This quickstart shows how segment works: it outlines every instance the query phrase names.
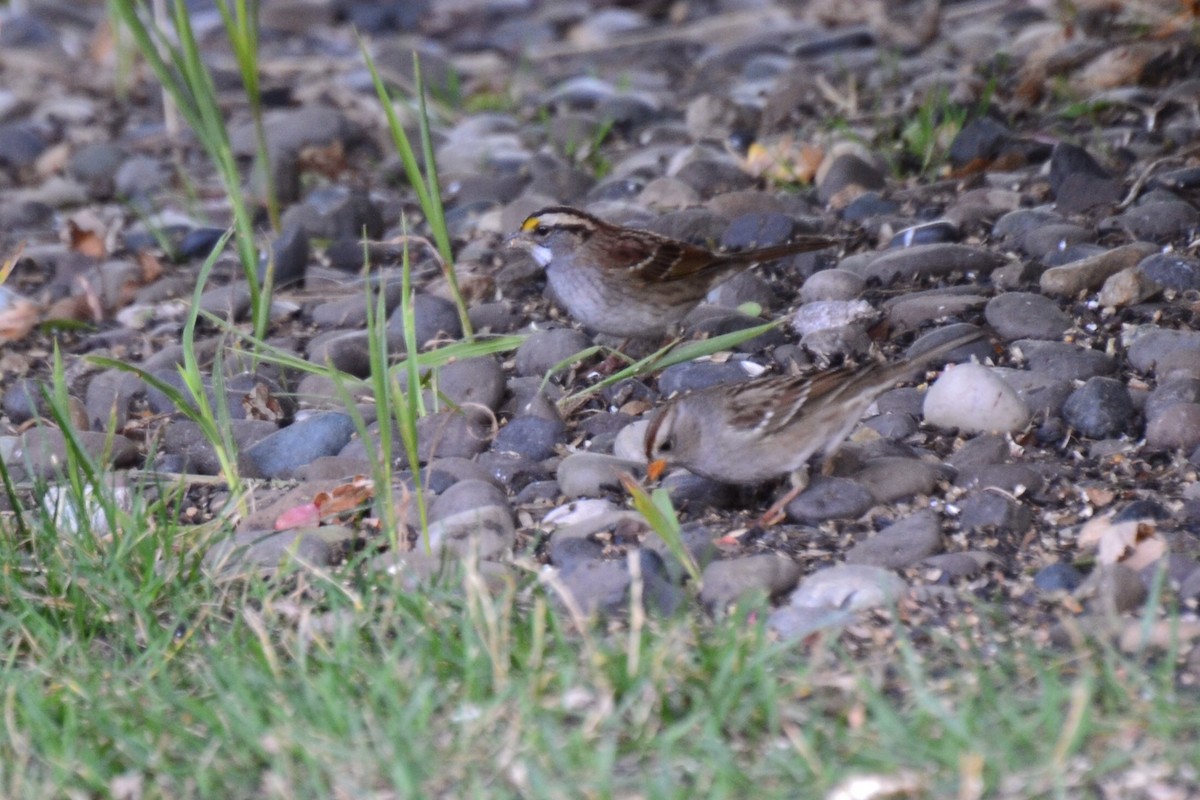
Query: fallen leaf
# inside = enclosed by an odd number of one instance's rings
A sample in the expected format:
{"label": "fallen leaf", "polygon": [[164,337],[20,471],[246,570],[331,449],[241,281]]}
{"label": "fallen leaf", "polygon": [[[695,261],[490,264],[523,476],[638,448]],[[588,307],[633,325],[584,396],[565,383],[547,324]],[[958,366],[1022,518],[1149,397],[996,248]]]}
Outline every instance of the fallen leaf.
{"label": "fallen leaf", "polygon": [[1167,544],[1157,533],[1157,528],[1152,522],[1145,520],[1131,520],[1113,523],[1111,516],[1095,517],[1082,527],[1078,540],[1080,547],[1097,549],[1097,563],[1104,565],[1121,563],[1135,570],[1139,570],[1159,560],[1167,551]]}
{"label": "fallen leaf", "polygon": [[314,499],[314,503],[320,511],[320,516],[324,519],[352,511],[358,511],[364,509],[374,497],[374,481],[358,475],[353,481],[339,486],[328,492],[321,492]]}
{"label": "fallen leaf", "polygon": [[104,258],[107,254],[107,249],[104,240],[103,232],[92,228],[90,220],[77,223],[76,218],[67,219],[67,231],[68,245],[72,250],[97,259]]}

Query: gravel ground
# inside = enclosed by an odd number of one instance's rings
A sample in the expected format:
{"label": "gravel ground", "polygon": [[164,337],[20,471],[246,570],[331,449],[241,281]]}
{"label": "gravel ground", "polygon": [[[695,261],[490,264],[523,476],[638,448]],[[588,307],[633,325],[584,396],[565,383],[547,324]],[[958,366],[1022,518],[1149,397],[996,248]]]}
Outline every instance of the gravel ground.
{"label": "gravel ground", "polygon": [[[716,612],[752,592],[772,597],[771,627],[786,638],[874,616],[871,607],[899,601],[908,626],[970,624],[972,605],[984,600],[1046,642],[1064,635],[1064,617],[1104,635],[1129,636],[1156,580],[1165,575],[1163,612],[1182,610],[1182,657],[1196,666],[1200,588],[1200,260],[1195,255],[1200,209],[1200,87],[1190,21],[1150,5],[1082,3],[1069,19],[1053,4],[999,0],[908,4],[724,2],[356,2],[264,2],[262,52],[269,171],[284,207],[281,230],[261,234],[278,259],[270,343],[295,358],[367,376],[362,234],[389,313],[397,310],[402,214],[420,237],[429,234],[395,155],[350,24],[364,34],[386,80],[399,91],[412,87],[411,51],[418,51],[433,103],[436,153],[461,283],[477,333],[526,335],[516,352],[459,360],[438,370],[437,387],[451,403],[419,424],[434,548],[456,554],[472,549],[499,571],[515,561],[548,566],[581,608],[615,614],[628,607],[632,564],[655,614],[695,601]],[[100,4],[43,4],[0,27],[0,246],[16,263],[0,290],[0,455],[20,487],[55,478],[66,446],[40,395],[60,347],[80,443],[113,469],[180,473],[191,487],[191,523],[211,517],[226,498],[213,449],[164,394],[133,375],[88,360],[105,355],[177,383],[181,329],[200,266],[230,218],[227,198],[192,138],[166,130],[159,96],[143,69],[123,70]],[[972,326],[990,331],[962,365],[883,394],[844,446],[770,529],[753,521],[786,486],[729,487],[679,471],[664,478],[705,579],[698,596],[683,590],[678,564],[630,506],[615,476],[645,469],[640,444],[648,415],[672,394],[722,382],[901,355]],[[542,268],[502,243],[529,213],[549,204],[572,204],[610,220],[725,249],[772,245],[804,232],[835,236],[839,246],[756,268],[723,284],[687,319],[687,337],[712,336],[779,319],[785,324],[730,351],[613,385],[580,402],[558,402],[596,381],[602,352],[542,377],[592,344],[619,345],[575,326],[546,294]],[[222,361],[243,474],[256,479],[257,512],[241,520],[234,539],[206,554],[214,570],[229,568],[232,552],[268,568],[297,541],[313,564],[334,565],[366,547],[377,567],[427,575],[436,558],[387,549],[388,536],[353,512],[321,525],[305,512],[322,493],[362,491],[370,453],[328,378],[226,354]],[[254,174],[255,142],[239,80],[214,11],[194,15],[246,174]],[[432,350],[464,336],[433,252],[414,240],[417,339]],[[249,292],[231,250],[220,260],[200,305],[248,330]],[[230,338],[202,325],[195,352],[207,370]],[[399,313],[387,325],[394,352],[404,347]],[[369,423],[376,417],[369,393],[359,397]],[[248,196],[262,199],[262,181],[247,180]],[[628,342],[631,353],[661,344]]]}

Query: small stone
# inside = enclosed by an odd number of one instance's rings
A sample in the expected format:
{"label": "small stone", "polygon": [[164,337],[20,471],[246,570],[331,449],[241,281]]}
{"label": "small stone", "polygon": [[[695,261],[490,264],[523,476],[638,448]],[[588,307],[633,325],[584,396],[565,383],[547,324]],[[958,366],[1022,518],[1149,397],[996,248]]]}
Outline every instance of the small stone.
{"label": "small stone", "polygon": [[1041,592],[1072,592],[1084,581],[1084,576],[1075,568],[1069,564],[1061,563],[1054,563],[1040,569],[1034,577],[1034,584]]}
{"label": "small stone", "polygon": [[1040,280],[1040,289],[1043,294],[1073,297],[1081,292],[1097,289],[1111,276],[1124,269],[1134,266],[1147,256],[1159,250],[1154,245],[1144,242],[1135,242],[1098,255],[1082,259],[1066,265],[1051,268],[1042,273]]}
{"label": "small stone", "polygon": [[903,569],[915,564],[940,550],[942,546],[942,538],[938,516],[931,511],[921,511],[897,521],[874,536],[853,546],[845,555],[845,562],[849,564],[866,565],[891,569]]}
{"label": "small stone", "polygon": [[620,489],[620,476],[625,473],[637,476],[644,472],[645,464],[595,453],[577,452],[565,457],[558,465],[556,476],[562,493],[569,498],[589,496],[594,497],[601,495],[608,491]]}
{"label": "small stone", "polygon": [[719,611],[757,591],[770,598],[792,590],[796,586],[801,574],[800,566],[789,558],[775,554],[764,554],[711,562],[703,571],[700,598],[707,608]]}
{"label": "small stone", "polygon": [[1095,439],[1105,439],[1117,437],[1126,432],[1133,414],[1133,404],[1128,390],[1122,382],[1113,378],[1092,377],[1069,397],[1063,407],[1063,417],[1065,421],[1083,435]]}
{"label": "small stone", "polygon": [[948,583],[954,580],[969,579],[974,577],[990,566],[1001,564],[1000,560],[994,555],[985,551],[966,551],[932,555],[921,562],[922,566],[942,572],[937,581],[938,584]]}
{"label": "small stone", "polygon": [[1136,268],[1126,268],[1110,276],[1104,283],[1097,296],[1097,302],[1104,308],[1121,308],[1143,302],[1161,292],[1163,288]]}
{"label": "small stone", "polygon": [[1162,365],[1178,359],[1180,363],[1195,364],[1200,363],[1200,331],[1166,329],[1153,325],[1144,325],[1123,334],[1123,342],[1126,348],[1129,363],[1142,374],[1147,375],[1157,372],[1161,378],[1166,377],[1162,372]]}
{"label": "small stone", "polygon": [[1200,259],[1175,253],[1157,253],[1146,258],[1137,265],[1137,271],[1153,284],[1178,291],[1196,290],[1200,288]]}
{"label": "small stone", "polygon": [[865,279],[877,278],[886,286],[901,280],[910,280],[922,277],[938,277],[957,272],[987,274],[1006,263],[1002,256],[982,248],[959,244],[933,244],[888,251],[872,260],[862,268],[854,270]]}
{"label": "small stone", "polygon": [[957,365],[944,371],[926,393],[923,407],[925,419],[928,423],[945,428],[955,428],[968,432],[1010,432],[1022,429],[1029,421],[1029,411],[1013,389],[988,368],[979,364],[968,363]]}
{"label": "small stone", "polygon": [[800,291],[800,299],[803,304],[810,304],[820,301],[849,301],[858,298],[865,288],[865,280],[860,276],[847,270],[839,269],[830,269],[817,272],[805,281]]}
{"label": "small stone", "polygon": [[1092,377],[1112,374],[1115,370],[1115,364],[1111,356],[1101,351],[1063,342],[1022,339],[1014,342],[1014,346],[1027,361],[1029,370],[1067,380],[1085,380]]}
{"label": "small stone", "polygon": [[[559,573],[559,580],[571,595],[576,605],[587,615],[599,614],[606,615],[623,614],[629,610],[633,579],[627,559],[601,561],[582,561],[572,568]],[[661,558],[654,551],[639,549],[632,556],[636,561],[638,573],[643,584],[641,596],[647,609],[664,615],[672,614],[685,599],[682,590],[671,582]]]}
{"label": "small stone", "polygon": [[932,494],[939,476],[938,470],[932,465],[926,462],[913,459],[893,456],[873,459],[855,475],[855,480],[869,492],[877,503],[889,503],[919,495]]}
{"label": "small stone", "polygon": [[793,606],[826,608],[854,611],[895,603],[907,590],[907,584],[891,571],[878,567],[859,564],[842,564],[818,570],[802,581],[790,597],[789,604]]}
{"label": "small stone", "polygon": [[523,416],[514,418],[502,427],[492,443],[492,450],[504,452],[514,452],[533,460],[541,460],[553,456],[556,451],[556,446],[565,440],[566,427],[561,420],[552,420],[534,416]]}
{"label": "small stone", "polygon": [[974,491],[959,501],[960,511],[959,523],[961,528],[966,531],[990,530],[998,532],[1021,534],[1028,530],[1032,522],[1032,512],[1019,500],[1007,494],[988,491]]}
{"label": "small stone", "polygon": [[792,328],[802,336],[818,331],[849,326],[872,320],[877,316],[877,312],[870,303],[860,300],[850,300],[844,301],[829,300],[807,303],[799,307],[792,318]]}
{"label": "small stone", "polygon": [[243,453],[248,463],[253,465],[255,476],[274,479],[292,477],[296,469],[322,456],[336,455],[344,448],[356,431],[352,418],[347,414],[335,412],[324,412],[307,417],[260,440]]}
{"label": "small stone", "polygon": [[997,296],[987,303],[985,313],[986,320],[1004,340],[1027,339],[1058,339],[1070,328],[1072,321],[1053,301],[1043,295],[1024,292],[1009,292]]}
{"label": "small stone", "polygon": [[786,514],[790,521],[810,524],[837,519],[857,519],[871,509],[876,502],[871,492],[856,481],[846,478],[815,476],[803,491],[786,506]]}
{"label": "small stone", "polygon": [[419,459],[426,463],[436,457],[472,457],[487,449],[492,439],[492,417],[481,410],[467,406],[458,411],[447,411],[428,414],[417,420],[418,447]]}
{"label": "small stone", "polygon": [[1147,446],[1156,449],[1176,449],[1189,450],[1200,445],[1200,403],[1178,403],[1170,406],[1148,421],[1145,434]]}
{"label": "small stone", "polygon": [[541,377],[564,361],[568,362],[567,366],[558,367],[561,371],[569,368],[569,360],[591,346],[590,340],[581,332],[566,327],[534,332],[518,348],[515,362],[517,375],[524,376]]}
{"label": "small stone", "polygon": [[1137,572],[1126,566],[1119,564],[1099,565],[1073,593],[1076,598],[1086,601],[1089,608],[1106,614],[1116,615],[1139,608],[1146,600],[1148,590]]}

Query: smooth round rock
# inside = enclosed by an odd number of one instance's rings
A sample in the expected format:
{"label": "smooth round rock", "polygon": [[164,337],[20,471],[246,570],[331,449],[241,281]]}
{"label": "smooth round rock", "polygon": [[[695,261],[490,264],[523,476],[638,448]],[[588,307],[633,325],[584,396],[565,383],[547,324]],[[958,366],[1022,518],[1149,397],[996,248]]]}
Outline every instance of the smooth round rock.
{"label": "smooth round rock", "polygon": [[1030,417],[1028,409],[1012,388],[988,368],[976,363],[958,364],[944,371],[926,393],[923,408],[925,421],[943,428],[955,428],[967,432],[1012,432],[1024,428]]}
{"label": "smooth round rock", "polygon": [[1071,326],[1072,321],[1057,305],[1054,301],[1042,295],[1024,292],[1009,292],[997,296],[988,302],[985,308],[985,319],[1007,341],[1018,339],[1058,339]]}
{"label": "smooth round rock", "polygon": [[921,511],[897,521],[874,536],[856,544],[845,555],[845,563],[850,564],[867,565],[889,569],[902,569],[913,565],[939,551],[943,545],[939,518],[933,511]]}
{"label": "smooth round rock", "polygon": [[800,291],[801,303],[808,304],[819,301],[847,301],[856,299],[865,290],[865,280],[860,276],[847,270],[837,269],[831,269],[817,272],[805,281]]}
{"label": "smooth round rock", "polygon": [[872,508],[876,501],[870,491],[856,481],[846,478],[815,476],[803,491],[787,505],[785,510],[789,520],[800,523],[817,523],[834,519],[857,519]]}
{"label": "smooth round rock", "polygon": [[1032,511],[1019,500],[1007,494],[984,490],[972,492],[960,500],[958,504],[960,509],[959,524],[964,531],[987,530],[1010,533],[1024,533],[1032,523]]}
{"label": "smooth round rock", "polygon": [[324,412],[307,417],[262,439],[244,452],[244,457],[253,465],[257,476],[271,479],[292,477],[296,469],[322,456],[335,455],[344,448],[356,431],[355,424],[349,415],[338,412]]}
{"label": "smooth round rock", "polygon": [[533,333],[518,348],[515,361],[517,375],[521,376],[542,377],[553,368],[577,355],[592,345],[582,332],[567,328],[557,328]]}
{"label": "smooth round rock", "polygon": [[472,457],[487,449],[492,438],[492,417],[468,406],[459,411],[446,411],[429,414],[417,420],[418,454],[421,461],[426,462],[437,457]]}
{"label": "smooth round rock", "polygon": [[1050,375],[1058,379],[1077,380],[1085,380],[1094,376],[1108,375],[1115,371],[1115,364],[1111,356],[1101,351],[1063,342],[1028,339],[1021,339],[1014,342],[1014,347],[1019,350],[1026,360],[1030,371]]}
{"label": "smooth round rock", "polygon": [[871,608],[896,602],[907,590],[907,584],[890,570],[865,564],[842,564],[818,570],[802,581],[790,597],[789,604],[793,606],[828,608],[850,611]]}
{"label": "smooth round rock", "polygon": [[1145,434],[1147,446],[1156,449],[1180,449],[1189,450],[1200,445],[1200,403],[1178,403],[1170,406],[1148,421]]}
{"label": "smooth round rock", "polygon": [[1041,592],[1072,592],[1084,581],[1084,576],[1072,565],[1064,563],[1055,563],[1047,565],[1037,572],[1034,577],[1034,584]]}
{"label": "smooth round rock", "polygon": [[1116,379],[1101,377],[1093,377],[1068,397],[1062,409],[1063,419],[1082,435],[1096,439],[1114,438],[1128,431],[1130,421],[1134,411],[1131,397],[1125,385]]}
{"label": "smooth round rock", "polygon": [[747,596],[757,592],[771,598],[792,590],[796,586],[801,574],[800,566],[787,557],[776,554],[763,554],[710,562],[703,572],[700,599],[710,609],[721,610]]}
{"label": "smooth round rock", "polygon": [[[591,560],[578,562],[574,567],[559,573],[559,579],[570,594],[575,604],[586,615],[617,615],[627,613],[630,608],[633,578],[626,557],[621,559],[600,561]],[[652,550],[640,549],[634,552],[642,585],[642,600],[647,610],[666,615],[673,613],[685,599],[683,591],[671,581],[661,557]]]}
{"label": "smooth round rock", "polygon": [[934,491],[940,472],[932,465],[924,461],[896,456],[874,458],[855,474],[855,480],[863,486],[872,496],[876,503],[889,503],[919,495],[927,495]]}
{"label": "smooth round rock", "polygon": [[553,420],[535,416],[522,416],[514,418],[502,427],[492,443],[492,449],[501,452],[513,452],[533,460],[541,460],[553,456],[556,451],[556,445],[564,443],[566,434],[566,425],[560,420]]}
{"label": "smooth round rock", "polygon": [[639,475],[645,470],[645,464],[635,461],[630,461],[595,453],[577,452],[565,457],[558,465],[556,475],[562,493],[569,498],[600,495],[607,491],[620,490],[620,476],[625,473]]}

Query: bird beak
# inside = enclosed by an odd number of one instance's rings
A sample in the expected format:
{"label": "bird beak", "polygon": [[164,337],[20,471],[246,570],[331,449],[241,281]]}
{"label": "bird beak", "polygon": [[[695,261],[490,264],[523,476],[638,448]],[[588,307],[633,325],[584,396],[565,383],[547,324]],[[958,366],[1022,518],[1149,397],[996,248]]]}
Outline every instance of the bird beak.
{"label": "bird beak", "polygon": [[647,475],[650,480],[657,481],[665,470],[667,465],[664,459],[657,459],[649,463],[647,470]]}

